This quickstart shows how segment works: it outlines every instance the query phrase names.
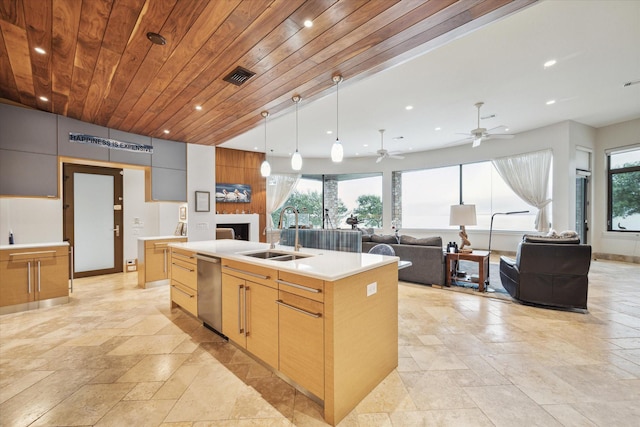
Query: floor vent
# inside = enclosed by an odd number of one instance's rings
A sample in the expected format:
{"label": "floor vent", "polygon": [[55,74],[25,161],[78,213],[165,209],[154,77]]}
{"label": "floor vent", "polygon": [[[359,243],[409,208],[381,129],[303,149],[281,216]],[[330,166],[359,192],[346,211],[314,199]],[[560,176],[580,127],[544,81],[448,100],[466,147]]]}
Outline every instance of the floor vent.
{"label": "floor vent", "polygon": [[223,80],[233,84],[237,86],[240,86],[253,76],[256,74],[242,67],[238,66],[233,71],[223,78]]}

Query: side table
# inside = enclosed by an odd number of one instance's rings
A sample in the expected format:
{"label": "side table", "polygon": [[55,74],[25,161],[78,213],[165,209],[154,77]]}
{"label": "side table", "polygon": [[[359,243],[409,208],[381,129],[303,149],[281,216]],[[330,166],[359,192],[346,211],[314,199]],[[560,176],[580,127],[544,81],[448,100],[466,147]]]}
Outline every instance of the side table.
{"label": "side table", "polygon": [[461,260],[468,261],[472,261],[478,263],[479,269],[479,277],[478,288],[479,292],[485,292],[485,281],[487,277],[487,273],[489,268],[489,251],[474,250],[472,253],[446,253],[446,282],[447,286],[451,285],[453,281],[461,281],[470,282],[470,280],[461,280],[457,278],[454,279],[455,271],[452,272],[452,262]]}

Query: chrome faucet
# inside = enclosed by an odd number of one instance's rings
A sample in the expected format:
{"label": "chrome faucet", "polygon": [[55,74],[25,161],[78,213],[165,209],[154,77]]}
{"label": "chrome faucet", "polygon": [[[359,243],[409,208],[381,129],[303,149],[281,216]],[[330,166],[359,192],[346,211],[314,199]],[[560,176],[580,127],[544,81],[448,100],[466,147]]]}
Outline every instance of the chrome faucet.
{"label": "chrome faucet", "polygon": [[279,223],[278,227],[282,230],[283,218],[284,214],[286,210],[291,209],[295,216],[295,236],[294,251],[299,251],[301,246],[299,243],[299,221],[298,212],[296,208],[290,205],[282,208],[280,215]]}

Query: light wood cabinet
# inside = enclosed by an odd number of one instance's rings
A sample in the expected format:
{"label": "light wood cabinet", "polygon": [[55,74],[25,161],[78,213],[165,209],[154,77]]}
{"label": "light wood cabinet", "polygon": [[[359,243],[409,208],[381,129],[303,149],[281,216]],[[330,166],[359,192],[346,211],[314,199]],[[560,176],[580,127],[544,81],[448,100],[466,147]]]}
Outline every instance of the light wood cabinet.
{"label": "light wood cabinet", "polygon": [[143,288],[158,285],[164,285],[168,283],[171,276],[171,252],[168,245],[172,243],[187,242],[187,237],[178,237],[174,238],[163,238],[144,240],[139,240],[138,245],[138,285]]}
{"label": "light wood cabinet", "polygon": [[[273,280],[269,280],[270,276],[261,275],[257,277],[250,274],[258,274],[248,265],[242,264],[231,267],[227,264],[223,266],[222,285],[222,305],[223,309],[222,324],[222,332],[232,341],[272,367],[278,369],[278,307],[276,303],[278,296],[278,291]],[[257,280],[261,280],[264,283],[259,283],[243,278],[247,274]]]}
{"label": "light wood cabinet", "polygon": [[186,311],[197,317],[197,301],[198,297],[197,276],[197,261],[194,252],[177,248],[171,248],[171,265],[170,269],[171,275],[171,307],[180,306]]}
{"label": "light wood cabinet", "polygon": [[68,302],[69,288],[69,282],[68,245],[46,247],[5,249],[0,251],[0,307],[4,308],[0,312],[7,313],[37,308],[46,304],[63,303]]}

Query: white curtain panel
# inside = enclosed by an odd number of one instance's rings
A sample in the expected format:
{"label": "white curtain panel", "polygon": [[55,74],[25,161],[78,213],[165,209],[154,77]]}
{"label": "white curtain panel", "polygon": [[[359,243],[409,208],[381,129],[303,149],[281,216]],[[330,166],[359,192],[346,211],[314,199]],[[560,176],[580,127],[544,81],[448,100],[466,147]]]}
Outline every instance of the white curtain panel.
{"label": "white curtain panel", "polygon": [[520,198],[531,206],[538,209],[535,221],[535,226],[536,230],[545,232],[549,230],[549,222],[547,210],[547,205],[553,200],[548,197],[549,174],[551,166],[552,156],[552,150],[538,151],[540,152],[527,153],[515,156],[496,159],[492,161],[494,166],[500,175],[507,184]]}
{"label": "white curtain panel", "polygon": [[295,188],[301,176],[300,174],[272,174],[267,179],[266,202],[267,229],[273,229],[274,226],[271,214],[283,205]]}

